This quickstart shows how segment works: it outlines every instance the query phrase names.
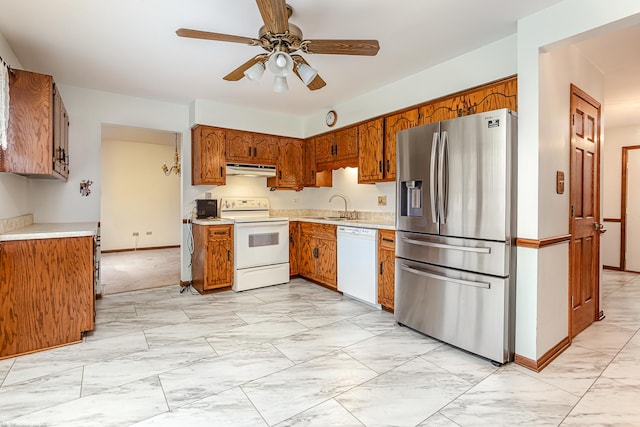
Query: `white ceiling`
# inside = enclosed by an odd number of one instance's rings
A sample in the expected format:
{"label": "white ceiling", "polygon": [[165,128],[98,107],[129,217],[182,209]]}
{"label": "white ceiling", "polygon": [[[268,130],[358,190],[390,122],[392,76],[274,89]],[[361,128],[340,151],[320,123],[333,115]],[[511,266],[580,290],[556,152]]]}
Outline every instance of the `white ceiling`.
{"label": "white ceiling", "polygon": [[0,0],[0,29],[25,69],[52,74],[58,83],[167,101],[187,103],[195,99],[205,99],[291,114],[303,115],[335,105],[345,100],[392,82],[516,32],[516,20],[560,1],[558,0],[394,0],[288,0],[295,11],[290,21],[302,28],[305,38],[379,39],[381,52],[375,57],[334,55],[305,55],[308,62],[318,70],[327,84],[325,88],[311,93],[297,78],[289,78],[289,92],[276,94],[271,91],[272,76],[267,71],[259,85],[248,81],[226,82],[221,77],[263,50],[239,44],[181,38],[175,35],[176,29],[182,27],[256,38],[262,22],[255,0]]}

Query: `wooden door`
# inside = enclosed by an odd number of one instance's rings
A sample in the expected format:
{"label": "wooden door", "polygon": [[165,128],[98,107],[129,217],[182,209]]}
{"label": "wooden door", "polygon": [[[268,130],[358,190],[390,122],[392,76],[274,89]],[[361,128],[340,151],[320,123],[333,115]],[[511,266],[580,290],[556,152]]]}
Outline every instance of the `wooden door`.
{"label": "wooden door", "polygon": [[637,185],[640,181],[640,147],[625,147],[623,150],[623,173],[624,177],[623,194],[623,204],[624,256],[624,260],[623,269],[627,271],[640,272],[640,192]]}
{"label": "wooden door", "polygon": [[226,159],[231,162],[250,163],[253,156],[253,148],[251,145],[251,133],[237,130],[226,130]]}
{"label": "wooden door", "polygon": [[290,272],[290,276],[294,276],[299,274],[299,257],[300,259],[299,250],[299,243],[300,239],[299,237],[300,223],[296,221],[289,222],[289,254]]}
{"label": "wooden door", "polygon": [[384,147],[383,118],[378,119],[366,122],[360,125],[358,129],[358,148],[359,152],[358,161],[358,183],[372,183],[382,181],[384,177],[383,169],[384,155]]}
{"label": "wooden door", "polygon": [[225,141],[226,133],[224,129],[207,126],[198,126],[192,129],[192,185],[224,185],[226,180],[225,165]]}
{"label": "wooden door", "polygon": [[335,155],[337,160],[355,158],[357,158],[358,152],[358,128],[355,126],[337,131],[335,137]]}
{"label": "wooden door", "polygon": [[299,271],[300,275],[311,278],[315,278],[316,273],[315,262],[315,257],[316,239],[303,232],[305,224],[301,225],[299,248]]}
{"label": "wooden door", "polygon": [[316,159],[316,163],[328,162],[334,159],[335,132],[315,137],[315,147],[316,151],[315,155]]}
{"label": "wooden door", "polygon": [[396,132],[413,127],[418,125],[419,118],[418,107],[407,111],[386,117],[384,126],[385,130],[384,162],[383,166],[385,175],[385,180],[394,181],[396,176]]}
{"label": "wooden door", "polygon": [[304,157],[303,174],[303,186],[316,186],[316,170],[315,147],[315,142],[314,138],[309,138],[304,141],[303,150]]}
{"label": "wooden door", "polygon": [[379,260],[378,271],[378,303],[389,310],[393,311],[394,307],[394,302],[395,248],[395,232],[392,230],[379,230],[378,237],[378,256]]}
{"label": "wooden door", "polygon": [[205,278],[204,289],[210,289],[231,286],[233,282],[233,248],[232,225],[227,226],[221,226],[209,227],[206,258],[205,265]]}
{"label": "wooden door", "polygon": [[571,121],[570,218],[570,229],[571,237],[569,253],[570,271],[569,301],[570,305],[570,334],[572,338],[597,319],[599,308],[599,189],[599,145],[600,123],[600,104],[580,89],[571,85]]}
{"label": "wooden door", "polygon": [[304,156],[302,142],[301,140],[290,138],[280,138],[278,161],[278,184],[281,186],[302,186],[303,171],[302,171]]}
{"label": "wooden door", "polygon": [[278,145],[278,137],[270,135],[258,134],[253,134],[252,139],[252,163],[275,165],[276,163],[276,153]]}
{"label": "wooden door", "polygon": [[316,260],[317,275],[319,280],[331,287],[336,288],[337,286],[337,242],[333,240],[321,238],[322,239],[317,239],[317,252],[318,256]]}

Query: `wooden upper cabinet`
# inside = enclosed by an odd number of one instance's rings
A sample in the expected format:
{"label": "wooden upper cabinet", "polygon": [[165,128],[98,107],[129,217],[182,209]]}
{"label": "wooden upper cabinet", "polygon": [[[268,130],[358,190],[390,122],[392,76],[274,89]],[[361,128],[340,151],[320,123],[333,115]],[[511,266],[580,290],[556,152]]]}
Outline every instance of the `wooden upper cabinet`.
{"label": "wooden upper cabinet", "polygon": [[271,177],[267,179],[267,186],[271,187],[292,188],[302,188],[303,184],[303,162],[304,158],[303,145],[303,140],[292,138],[280,138],[278,142],[277,153],[277,168],[276,177]]}
{"label": "wooden upper cabinet", "polygon": [[358,151],[358,127],[354,126],[345,129],[337,130],[335,138],[335,156],[336,160],[351,159],[357,159]]}
{"label": "wooden upper cabinet", "polygon": [[230,129],[226,131],[226,149],[225,153],[227,162],[232,162],[249,163],[253,156],[253,151],[251,133],[242,131]]}
{"label": "wooden upper cabinet", "polygon": [[281,138],[275,136],[262,134],[253,134],[252,139],[252,154],[253,152],[252,162],[260,164],[276,164],[276,155],[279,145],[279,139]]}
{"label": "wooden upper cabinet", "polygon": [[304,158],[303,163],[303,187],[332,187],[332,170],[317,171],[316,162],[316,157],[315,138],[308,138],[303,143],[303,154]]}
{"label": "wooden upper cabinet", "polygon": [[226,158],[227,162],[255,164],[267,164],[271,165],[275,164],[275,156],[278,144],[278,137],[270,135],[256,133],[237,130],[227,130],[226,149]]}
{"label": "wooden upper cabinet", "polygon": [[226,130],[209,126],[199,125],[192,129],[192,185],[224,185],[226,181],[225,164],[225,140]]}
{"label": "wooden upper cabinet", "polygon": [[416,126],[419,124],[419,112],[417,107],[403,112],[385,117],[385,122],[384,126],[385,130],[384,159],[383,167],[385,174],[385,179],[390,181],[395,180],[396,174],[396,132]]}
{"label": "wooden upper cabinet", "polygon": [[58,178],[66,181],[69,173],[69,157],[68,134],[69,118],[52,76],[15,69],[9,75],[10,97],[10,117],[8,129],[8,147],[6,151],[0,150],[0,172],[10,172],[36,178]]}
{"label": "wooden upper cabinet", "polygon": [[371,183],[383,181],[385,177],[384,158],[384,144],[383,119],[379,118],[359,125],[358,130],[358,183]]}
{"label": "wooden upper cabinet", "polygon": [[325,134],[314,138],[315,140],[315,159],[316,163],[323,163],[332,161],[334,159],[335,133],[331,133]]}
{"label": "wooden upper cabinet", "polygon": [[357,167],[358,145],[358,126],[354,126],[315,137],[316,151],[316,162],[319,170],[337,169],[343,167]]}

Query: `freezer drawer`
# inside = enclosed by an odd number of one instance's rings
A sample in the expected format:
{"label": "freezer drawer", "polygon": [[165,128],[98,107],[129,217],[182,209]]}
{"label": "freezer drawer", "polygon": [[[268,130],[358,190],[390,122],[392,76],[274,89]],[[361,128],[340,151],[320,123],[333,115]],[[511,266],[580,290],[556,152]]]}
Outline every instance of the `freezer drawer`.
{"label": "freezer drawer", "polygon": [[500,363],[512,360],[514,351],[513,292],[508,278],[498,278],[437,267],[417,262],[396,258],[395,313],[395,318],[398,322],[432,337]]}
{"label": "freezer drawer", "polygon": [[419,233],[413,233],[398,231],[396,242],[396,256],[440,266],[504,277],[510,274],[509,267],[511,247],[508,243],[446,237]]}

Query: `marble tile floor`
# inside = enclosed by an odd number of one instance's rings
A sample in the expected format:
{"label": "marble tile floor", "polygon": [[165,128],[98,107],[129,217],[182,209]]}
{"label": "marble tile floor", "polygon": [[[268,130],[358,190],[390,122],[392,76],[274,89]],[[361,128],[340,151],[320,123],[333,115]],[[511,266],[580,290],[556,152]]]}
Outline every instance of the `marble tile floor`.
{"label": "marble tile floor", "polygon": [[498,368],[489,362],[395,324],[392,316],[300,279],[278,286],[237,293],[230,291],[204,296],[181,292],[175,286],[111,295],[97,301],[97,328],[82,343],[0,361],[0,426],[391,426],[640,425],[640,275],[606,271],[603,287],[605,319],[582,332],[568,349],[539,374],[511,363]]}

